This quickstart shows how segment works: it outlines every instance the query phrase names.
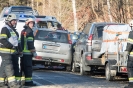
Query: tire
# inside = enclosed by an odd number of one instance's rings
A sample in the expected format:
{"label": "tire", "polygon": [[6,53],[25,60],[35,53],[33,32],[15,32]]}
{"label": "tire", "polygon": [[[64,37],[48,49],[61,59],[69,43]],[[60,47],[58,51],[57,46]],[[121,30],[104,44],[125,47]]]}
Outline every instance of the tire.
{"label": "tire", "polygon": [[114,76],[111,76],[110,70],[110,66],[108,62],[106,65],[105,72],[106,80],[111,81],[113,81],[114,80]]}
{"label": "tire", "polygon": [[80,75],[86,75],[87,73],[84,69],[85,65],[84,64],[83,57],[81,57],[80,66]]}
{"label": "tire", "polygon": [[71,65],[70,67],[69,65],[65,67],[66,71],[71,72]]}

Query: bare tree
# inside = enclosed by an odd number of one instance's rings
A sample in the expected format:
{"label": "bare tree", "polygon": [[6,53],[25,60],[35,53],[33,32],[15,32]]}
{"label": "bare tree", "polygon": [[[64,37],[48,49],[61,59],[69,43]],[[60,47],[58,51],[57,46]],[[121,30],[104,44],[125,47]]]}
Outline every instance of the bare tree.
{"label": "bare tree", "polygon": [[98,21],[98,16],[96,12],[95,11],[94,6],[94,2],[93,1],[95,0],[91,0],[91,7],[93,12],[96,17],[96,21]]}
{"label": "bare tree", "polygon": [[110,21],[111,23],[112,21],[112,17],[110,9],[110,0],[107,0],[108,12],[109,17]]}

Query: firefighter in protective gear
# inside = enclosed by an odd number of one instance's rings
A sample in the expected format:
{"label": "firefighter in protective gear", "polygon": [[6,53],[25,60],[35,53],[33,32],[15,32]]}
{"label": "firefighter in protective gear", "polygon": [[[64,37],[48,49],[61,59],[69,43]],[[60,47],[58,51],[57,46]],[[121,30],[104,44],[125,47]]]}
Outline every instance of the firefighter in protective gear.
{"label": "firefighter in protective gear", "polygon": [[[28,18],[25,22],[24,30],[22,30],[21,35],[21,43],[23,51],[23,57],[21,59],[21,64],[22,76],[24,72],[25,78],[25,86],[35,86],[37,85],[33,83],[32,78],[32,58],[33,56],[37,56],[36,53],[34,45],[34,40],[33,29],[32,31],[34,24],[35,24],[34,19],[30,18]],[[24,78],[23,75],[22,78]],[[23,84],[23,81],[22,82]]]}
{"label": "firefighter in protective gear", "polygon": [[[0,88],[20,88],[20,85],[18,85],[15,79],[13,66],[12,61],[12,54],[16,54],[17,53],[16,48],[18,47],[18,43],[17,36],[13,29],[16,27],[17,19],[16,15],[14,14],[9,14],[5,20],[5,24],[6,23],[4,27],[0,30],[0,55],[2,59],[2,62],[0,68]],[[4,80],[5,81],[6,78],[8,82],[8,86],[9,87],[5,86]]]}
{"label": "firefighter in protective gear", "polygon": [[15,78],[18,83],[20,84],[21,80],[21,75],[19,65],[19,57],[23,55],[22,51],[21,44],[20,40],[19,35],[15,28],[13,28],[13,30],[16,34],[18,38],[17,37],[18,41],[18,47],[16,47],[18,53],[16,54],[12,54],[12,60],[14,71]]}
{"label": "firefighter in protective gear", "polygon": [[129,82],[128,86],[124,87],[125,88],[133,88],[133,30],[132,29],[133,25],[133,21],[132,19],[129,23],[129,25],[131,28],[131,30],[128,37],[127,41],[127,45],[126,49],[124,53],[124,56],[128,57],[127,63],[127,67],[128,73]]}

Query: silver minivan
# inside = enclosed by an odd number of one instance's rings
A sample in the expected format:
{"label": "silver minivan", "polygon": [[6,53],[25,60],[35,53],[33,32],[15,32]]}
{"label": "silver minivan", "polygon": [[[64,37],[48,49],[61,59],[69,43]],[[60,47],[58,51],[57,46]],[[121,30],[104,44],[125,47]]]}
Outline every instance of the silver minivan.
{"label": "silver minivan", "polygon": [[54,65],[58,66],[56,65],[62,65],[66,67],[66,70],[70,70],[72,61],[72,49],[71,44],[72,44],[70,36],[68,32],[67,31],[59,30],[43,29],[44,30],[39,29],[41,30],[37,30],[35,36],[35,41],[34,43],[37,53],[38,56],[35,58],[33,58],[33,64],[42,64],[46,66]]}

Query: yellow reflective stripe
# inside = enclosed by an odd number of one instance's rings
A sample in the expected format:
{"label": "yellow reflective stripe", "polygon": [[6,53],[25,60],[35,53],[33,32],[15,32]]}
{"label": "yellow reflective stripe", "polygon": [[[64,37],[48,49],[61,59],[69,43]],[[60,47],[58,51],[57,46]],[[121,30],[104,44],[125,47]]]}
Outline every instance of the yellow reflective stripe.
{"label": "yellow reflective stripe", "polygon": [[4,81],[4,78],[0,78],[0,81]]}
{"label": "yellow reflective stripe", "polygon": [[33,38],[32,37],[28,37],[27,40],[27,42],[32,42],[33,40]]}
{"label": "yellow reflective stripe", "polygon": [[33,40],[33,37],[29,37],[26,39],[30,40]]}
{"label": "yellow reflective stripe", "polygon": [[0,51],[12,52],[11,53],[15,52],[15,50],[4,48],[0,48]]}
{"label": "yellow reflective stripe", "polygon": [[10,32],[11,35],[16,35],[16,33],[14,32]]}
{"label": "yellow reflective stripe", "polygon": [[25,80],[25,79],[24,75],[22,78],[21,76],[21,80]]}
{"label": "yellow reflective stripe", "polygon": [[130,52],[130,56],[132,54],[133,56],[133,52]]}
{"label": "yellow reflective stripe", "polygon": [[129,38],[128,37],[127,41],[133,42],[133,39]]}
{"label": "yellow reflective stripe", "polygon": [[32,78],[25,78],[25,80],[32,80]]}
{"label": "yellow reflective stripe", "polygon": [[7,36],[6,34],[0,34],[0,36],[4,37],[8,37]]}
{"label": "yellow reflective stripe", "polygon": [[22,42],[21,41],[20,37],[18,40],[18,43]]}
{"label": "yellow reflective stripe", "polygon": [[23,52],[31,52],[28,50],[23,50]]}
{"label": "yellow reflective stripe", "polygon": [[8,77],[8,81],[9,80],[15,79],[15,76],[11,76],[13,77]]}
{"label": "yellow reflective stripe", "polygon": [[21,39],[22,38],[17,39],[20,41]]}
{"label": "yellow reflective stripe", "polygon": [[23,54],[32,55],[31,51],[27,50],[23,50]]}
{"label": "yellow reflective stripe", "polygon": [[21,80],[21,77],[15,77],[16,80]]}
{"label": "yellow reflective stripe", "polygon": [[129,80],[133,80],[133,78],[129,78]]}

